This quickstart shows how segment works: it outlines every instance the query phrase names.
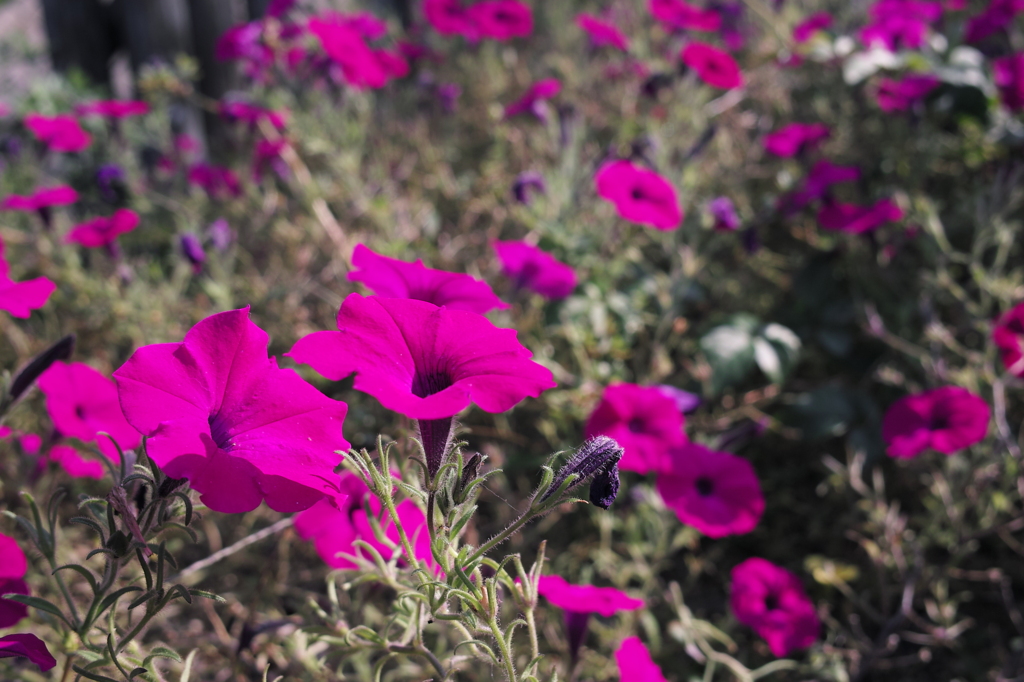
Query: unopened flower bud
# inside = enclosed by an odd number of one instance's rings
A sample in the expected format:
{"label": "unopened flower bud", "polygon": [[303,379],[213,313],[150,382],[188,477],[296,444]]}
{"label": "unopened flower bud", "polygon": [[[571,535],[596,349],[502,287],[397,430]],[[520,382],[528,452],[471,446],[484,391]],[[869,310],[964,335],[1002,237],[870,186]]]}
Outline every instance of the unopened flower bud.
{"label": "unopened flower bud", "polygon": [[578,478],[567,490],[572,490],[588,480],[594,480],[591,490],[591,501],[603,508],[609,507],[618,492],[618,463],[623,454],[623,448],[614,440],[606,436],[596,436],[583,444],[580,448],[563,466],[555,476],[548,490],[541,499],[541,503],[554,494],[570,475],[577,474]]}

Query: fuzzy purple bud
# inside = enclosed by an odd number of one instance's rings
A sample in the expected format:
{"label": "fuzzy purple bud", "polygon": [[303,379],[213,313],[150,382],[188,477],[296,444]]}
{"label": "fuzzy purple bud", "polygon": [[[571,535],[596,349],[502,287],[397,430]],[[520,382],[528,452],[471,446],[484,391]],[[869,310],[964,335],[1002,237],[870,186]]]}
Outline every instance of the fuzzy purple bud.
{"label": "fuzzy purple bud", "polygon": [[732,201],[727,197],[724,196],[713,199],[708,206],[709,211],[714,219],[714,229],[718,231],[736,231],[740,226],[740,221]]}
{"label": "fuzzy purple bud", "polygon": [[607,509],[616,497],[619,485],[618,464],[624,452],[621,446],[614,440],[606,436],[597,436],[585,442],[575,454],[565,463],[555,476],[551,485],[540,501],[543,502],[552,496],[570,475],[577,474],[578,478],[567,490],[572,490],[588,480],[593,479],[590,494],[590,502]]}
{"label": "fuzzy purple bud", "polygon": [[200,240],[195,234],[187,233],[182,235],[180,241],[182,251],[185,258],[192,264],[194,272],[198,273],[201,269],[206,259],[206,255]]}
{"label": "fuzzy purple bud", "polygon": [[545,194],[546,190],[546,185],[543,176],[539,173],[535,171],[525,171],[517,176],[513,185],[513,193],[517,202],[527,205],[531,203],[533,193]]}

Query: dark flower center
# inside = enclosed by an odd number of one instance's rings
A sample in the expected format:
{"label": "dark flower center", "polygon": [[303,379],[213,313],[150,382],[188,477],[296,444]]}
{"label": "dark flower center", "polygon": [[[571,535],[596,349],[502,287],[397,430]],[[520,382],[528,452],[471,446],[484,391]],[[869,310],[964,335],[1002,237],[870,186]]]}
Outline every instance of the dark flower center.
{"label": "dark flower center", "polygon": [[949,415],[945,414],[932,415],[929,425],[929,430],[934,431],[944,430],[949,428]]}
{"label": "dark flower center", "polygon": [[628,423],[628,428],[631,432],[636,433],[641,433],[645,432],[645,422],[642,418],[638,417],[633,417]]}
{"label": "dark flower center", "polygon": [[695,486],[697,491],[700,495],[705,497],[711,495],[714,489],[713,481],[709,477],[703,476],[696,479]]}
{"label": "dark flower center", "polygon": [[451,386],[454,382],[448,373],[443,371],[435,372],[417,372],[413,378],[411,392],[418,397],[423,398],[438,393]]}
{"label": "dark flower center", "polygon": [[638,201],[646,199],[646,196],[643,191],[641,187],[634,187],[631,192],[631,199]]}
{"label": "dark flower center", "polygon": [[778,596],[774,594],[769,594],[765,600],[765,608],[770,611],[775,610],[779,608],[779,603]]}
{"label": "dark flower center", "polygon": [[208,422],[212,439],[218,448],[225,449],[229,442],[228,427],[218,418],[218,414],[211,414],[208,418]]}
{"label": "dark flower center", "polygon": [[85,408],[81,405],[77,405],[75,409],[75,414],[79,419],[84,420],[85,418]]}

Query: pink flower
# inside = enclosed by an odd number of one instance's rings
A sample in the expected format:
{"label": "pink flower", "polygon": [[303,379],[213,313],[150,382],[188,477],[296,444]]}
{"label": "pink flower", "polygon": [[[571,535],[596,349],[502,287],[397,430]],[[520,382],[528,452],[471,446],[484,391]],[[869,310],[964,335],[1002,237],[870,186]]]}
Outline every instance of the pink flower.
{"label": "pink flower", "polygon": [[288,116],[288,111],[277,111],[242,101],[227,101],[219,103],[219,111],[221,116],[230,121],[236,121],[243,122],[255,129],[261,120],[265,119],[278,130],[284,130]]}
{"label": "pink flower", "polygon": [[286,139],[282,138],[274,141],[260,139],[255,146],[252,164],[252,175],[254,182],[259,182],[261,177],[266,173],[268,169],[273,169],[276,174],[283,179],[287,179],[289,172],[289,166],[283,159],[282,154],[289,143]]}
{"label": "pink flower", "polygon": [[595,613],[605,617],[610,617],[622,611],[630,611],[643,608],[644,604],[643,600],[630,597],[624,592],[612,587],[597,587],[590,585],[574,585],[568,583],[558,575],[546,575],[539,578],[538,593],[554,605],[565,611],[590,614]]}
{"label": "pink flower", "polygon": [[543,250],[522,241],[494,241],[492,245],[502,265],[502,272],[514,282],[517,289],[528,289],[552,300],[562,299],[570,295],[576,286],[576,276],[571,266],[562,263]]}
{"label": "pink flower", "polygon": [[722,22],[721,15],[714,10],[701,8],[690,5],[682,0],[649,0],[649,10],[656,20],[666,25],[667,28],[675,30],[689,30],[709,32],[716,32],[720,30]]}
{"label": "pink flower", "polygon": [[884,78],[879,81],[876,97],[879,106],[884,112],[904,111],[909,109],[917,102],[922,100],[940,85],[941,81],[934,76],[928,75],[906,76],[899,80]]}
{"label": "pink flower", "polygon": [[56,290],[56,285],[46,277],[40,277],[20,282],[15,282],[9,278],[9,267],[4,256],[4,243],[0,238],[0,310],[5,310],[13,316],[20,318],[29,318],[31,310],[43,307],[52,293]]}
{"label": "pink flower", "polygon": [[313,17],[308,24],[309,31],[319,39],[328,57],[341,68],[343,79],[355,89],[382,88],[391,78],[403,75],[408,71],[408,65],[400,56],[381,50],[373,50],[366,43],[362,31],[366,28],[358,23],[354,25],[342,15],[331,14],[321,17]]}
{"label": "pink flower", "polygon": [[425,17],[434,29],[443,35],[461,35],[474,40],[478,37],[476,28],[468,13],[459,0],[424,0],[423,9]]}
{"label": "pink flower", "polygon": [[981,441],[986,437],[990,418],[990,408],[982,398],[960,387],[948,386],[903,397],[890,406],[883,419],[882,436],[888,446],[887,453],[890,457],[911,458],[930,448],[948,455]]}
{"label": "pink flower", "polygon": [[818,123],[813,124],[791,123],[763,138],[763,146],[769,152],[780,157],[787,158],[795,156],[810,148],[830,135],[830,129],[826,125]]}
{"label": "pink flower", "polygon": [[837,166],[826,160],[821,160],[812,167],[802,187],[796,191],[780,199],[779,208],[788,214],[795,213],[814,201],[824,198],[829,192],[832,185],[854,181],[860,177],[860,172],[858,168],[853,166]]}
{"label": "pink flower", "polygon": [[532,9],[517,0],[484,0],[471,6],[467,11],[469,19],[473,24],[478,35],[485,38],[490,38],[502,41],[517,37],[527,37],[533,32],[533,22]]}
{"label": "pink flower", "polygon": [[556,78],[549,78],[534,83],[521,98],[505,107],[504,117],[507,119],[522,113],[530,112],[542,121],[547,121],[547,113],[545,101],[557,95],[561,90],[561,84]]}
{"label": "pink flower", "polygon": [[30,634],[11,634],[0,638],[0,658],[21,657],[26,657],[43,671],[47,671],[55,667],[56,661],[49,652],[44,642],[34,635]]}
{"label": "pink flower", "polygon": [[44,461],[50,461],[56,463],[72,478],[89,478],[99,480],[103,478],[106,471],[101,461],[94,459],[86,459],[71,445],[54,445],[46,455]]}
{"label": "pink flower", "polygon": [[0,205],[0,210],[39,211],[55,206],[69,205],[78,201],[79,195],[72,187],[64,185],[54,187],[37,189],[33,194],[27,196],[13,195],[6,197]]}
{"label": "pink flower", "polygon": [[240,196],[242,192],[241,185],[236,174],[231,169],[204,163],[197,163],[190,168],[188,174],[188,182],[204,189],[211,198],[236,197]]}
{"label": "pink flower", "polygon": [[514,330],[496,328],[483,316],[467,311],[455,310],[416,300],[372,297],[351,294],[345,299],[337,315],[338,331],[318,331],[299,340],[287,355],[312,367],[328,379],[341,380],[356,371],[355,388],[376,397],[384,406],[414,419],[441,419],[453,416],[473,402],[486,411],[496,413],[508,410],[527,396],[535,397],[555,385],[550,371],[529,359],[533,354],[519,343]]}
{"label": "pink flower", "polygon": [[743,83],[742,74],[738,65],[731,55],[724,51],[707,44],[698,42],[691,42],[684,47],[680,53],[680,58],[684,64],[695,71],[700,79],[711,86],[726,89],[741,87]]}
{"label": "pink flower", "polygon": [[[342,553],[359,556],[365,553],[352,544],[358,539],[372,545],[387,561],[391,558],[393,549],[377,540],[365,510],[367,504],[388,538],[397,546],[400,542],[398,532],[377,497],[371,494],[362,480],[352,472],[342,472],[339,483],[341,493],[347,496],[337,507],[324,499],[295,517],[295,530],[301,538],[314,541],[317,552],[330,567],[338,569],[353,569],[359,567],[355,563],[338,555]],[[412,500],[406,499],[398,503],[396,509],[403,528],[412,542],[416,557],[433,566],[433,561],[424,513]]]}
{"label": "pink flower", "polygon": [[[23,577],[27,570],[27,562],[26,557],[14,538],[0,534],[0,595],[13,593],[20,594],[29,594],[30,590]],[[10,627],[18,622],[27,615],[27,607],[23,604],[6,599],[0,599],[0,629]]]}
{"label": "pink flower", "polygon": [[1010,109],[1016,111],[1024,109],[1024,51],[994,60],[993,67],[995,84],[999,90],[1003,103]]}
{"label": "pink flower", "polygon": [[653,661],[646,647],[637,636],[624,639],[615,653],[616,662],[620,673],[620,677],[623,681],[634,682],[667,682],[661,670]]}
{"label": "pink flower", "polygon": [[827,202],[818,212],[818,222],[822,228],[856,234],[872,231],[887,222],[900,220],[903,216],[903,212],[895,203],[888,199],[882,199],[872,205],[864,206],[835,202]]}
{"label": "pink flower", "polygon": [[603,198],[615,204],[617,211],[622,218],[634,222],[655,227],[660,230],[671,230],[679,227],[683,216],[675,190],[665,178],[653,171],[643,169],[626,160],[606,162],[598,171],[595,177],[596,192]]}
{"label": "pink flower", "polygon": [[873,21],[861,30],[860,37],[867,46],[880,46],[892,51],[905,48],[916,49],[923,45],[929,24],[941,18],[942,8],[940,3],[920,0],[878,0],[869,10]]}
{"label": "pink flower", "polygon": [[793,38],[796,43],[805,43],[816,33],[832,25],[833,21],[832,15],[824,10],[811,15],[793,29]]}
{"label": "pink flower", "polygon": [[1011,374],[1018,377],[1024,377],[1024,303],[1020,303],[1001,317],[995,325],[993,332],[993,340],[999,351],[1004,365]]}
{"label": "pink flower", "polygon": [[82,363],[68,363],[57,361],[41,375],[38,381],[39,390],[46,396],[46,408],[56,429],[65,437],[76,438],[84,442],[97,441],[99,449],[111,459],[118,460],[117,451],[106,437],[97,437],[102,432],[109,434],[123,450],[137,448],[141,442],[141,434],[126,421],[119,403],[117,388],[114,382],[96,370]]}
{"label": "pink flower", "polygon": [[236,513],[254,510],[263,499],[275,511],[292,512],[308,508],[322,498],[337,495],[337,476],[333,472],[349,445],[342,436],[341,427],[348,406],[326,397],[290,369],[280,369],[274,359],[267,356],[268,335],[249,320],[248,308],[214,314],[197,323],[180,342],[151,345],[138,349],[114,375],[127,422],[147,436],[147,453],[168,476],[188,478],[206,506],[216,511]]}
{"label": "pink flower", "polygon": [[92,137],[82,129],[75,117],[67,114],[50,117],[34,113],[26,116],[24,120],[25,125],[33,134],[39,140],[52,150],[62,152],[79,152],[91,145]]}
{"label": "pink flower", "polygon": [[1005,29],[1013,22],[1014,16],[1024,10],[1024,0],[991,0],[987,8],[981,13],[968,21],[965,31],[964,39],[966,43],[977,43],[982,41],[997,32]]}
{"label": "pink flower", "polygon": [[604,21],[593,15],[581,12],[576,18],[576,24],[590,36],[591,44],[596,47],[610,46],[625,52],[629,50],[628,39],[614,24]]}
{"label": "pink flower", "polygon": [[690,525],[709,537],[717,538],[750,532],[755,528],[764,511],[765,503],[754,468],[747,460],[727,452],[714,451],[693,442],[670,450],[667,466],[658,472],[657,487],[666,505],[674,511],[682,523]]}
{"label": "pink flower", "polygon": [[585,437],[591,438],[597,435],[605,435],[615,440],[625,451],[619,465],[621,469],[645,473],[661,470],[669,465],[669,453],[671,449],[683,446],[687,441],[683,428],[685,421],[674,398],[657,386],[647,387],[626,383],[607,386],[599,403],[588,419],[585,429]]}
{"label": "pink flower", "polygon": [[708,209],[715,221],[713,226],[716,231],[736,231],[740,226],[740,220],[737,214],[732,200],[727,197],[718,197],[709,202]]}
{"label": "pink flower", "polygon": [[134,230],[139,223],[139,215],[130,209],[119,209],[110,217],[98,217],[86,222],[76,225],[70,233],[64,238],[67,243],[76,243],[89,248],[96,248],[106,246],[113,243],[119,235]]}
{"label": "pink flower", "polygon": [[732,582],[731,607],[738,620],[753,629],[766,640],[773,654],[778,658],[808,647],[817,639],[820,628],[820,622],[813,604],[807,596],[798,577],[787,570],[762,558],[750,558],[735,567],[731,572]]}
{"label": "pink flower", "polygon": [[353,252],[352,263],[357,270],[348,273],[348,280],[362,282],[379,296],[390,298],[404,298],[426,301],[435,305],[482,314],[494,309],[502,309],[510,307],[498,298],[489,285],[468,275],[448,272],[425,267],[421,259],[411,263],[379,255],[360,243]]}
{"label": "pink flower", "polygon": [[150,110],[149,104],[143,101],[123,100],[101,100],[80,105],[75,109],[79,116],[90,115],[100,115],[112,119],[118,119],[147,114]]}

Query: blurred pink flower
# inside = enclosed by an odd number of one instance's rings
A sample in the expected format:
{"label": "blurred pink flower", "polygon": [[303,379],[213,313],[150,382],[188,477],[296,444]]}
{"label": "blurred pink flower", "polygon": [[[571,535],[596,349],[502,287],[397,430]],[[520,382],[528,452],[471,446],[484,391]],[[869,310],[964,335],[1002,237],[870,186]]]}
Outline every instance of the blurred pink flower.
{"label": "blurred pink flower", "polygon": [[653,661],[647,649],[641,640],[635,636],[624,639],[615,653],[615,657],[621,680],[628,682],[667,682],[661,670]]}
{"label": "blurred pink flower", "polygon": [[865,206],[836,202],[832,201],[828,202],[820,209],[817,217],[819,225],[824,229],[841,231],[853,234],[859,234],[875,230],[887,222],[899,221],[903,216],[903,212],[891,199],[882,199],[871,205]]}
{"label": "blurred pink flower", "polygon": [[634,598],[613,587],[598,587],[591,585],[573,585],[556,575],[544,575],[539,578],[538,593],[554,605],[565,611],[590,614],[594,613],[606,617],[610,617],[622,611],[630,611],[643,608],[644,604],[643,600]]}
{"label": "blurred pink flower", "polygon": [[833,17],[829,12],[821,11],[813,14],[808,17],[793,29],[793,38],[796,43],[806,43],[816,33],[832,25],[833,21]]}
{"label": "blurred pink flower", "polygon": [[519,114],[530,112],[541,121],[547,121],[547,110],[545,102],[559,94],[561,90],[561,84],[556,78],[548,78],[537,82],[531,86],[521,98],[505,107],[504,117],[508,119]]}
{"label": "blurred pink flower", "polygon": [[714,451],[693,442],[670,450],[666,466],[657,473],[657,488],[667,506],[675,512],[681,522],[692,526],[709,537],[715,538],[748,533],[756,527],[764,511],[765,503],[754,468],[747,460],[727,452]]}
{"label": "blurred pink flower", "polygon": [[502,309],[510,307],[498,298],[489,285],[468,275],[427,268],[420,259],[412,263],[379,255],[360,243],[353,251],[352,264],[356,270],[348,272],[348,280],[361,282],[380,297],[416,299],[455,310],[464,310],[480,314],[496,309]]}
{"label": "blurred pink flower", "polygon": [[130,424],[147,436],[147,453],[168,476],[188,478],[204,504],[216,511],[235,513],[253,510],[265,499],[268,507],[281,512],[293,512],[308,508],[321,499],[336,496],[338,476],[333,472],[349,445],[341,434],[347,405],[326,397],[292,370],[279,368],[275,359],[267,357],[268,335],[249,320],[248,308],[214,314],[197,323],[180,342],[142,346],[114,373],[124,414]]}
{"label": "blurred pink flower", "polygon": [[1024,303],[1020,303],[1006,313],[996,322],[993,332],[993,340],[1000,353],[1003,364],[1010,373],[1018,377],[1024,377]]}
{"label": "blurred pink flower", "polygon": [[861,176],[858,168],[854,166],[838,166],[826,160],[820,160],[810,170],[806,179],[800,189],[779,198],[779,207],[784,213],[789,214],[795,213],[813,202],[826,197],[833,185],[857,180]]}
{"label": "blurred pink flower", "polygon": [[512,38],[529,36],[533,30],[533,18],[532,9],[518,0],[483,0],[471,6],[467,9],[468,16],[479,36],[504,41]]}
{"label": "blurred pink flower", "polygon": [[576,24],[587,33],[593,46],[598,47],[610,46],[625,52],[629,51],[629,42],[625,35],[611,22],[604,21],[593,15],[581,12],[576,18]]}
{"label": "blurred pink flower", "polygon": [[869,10],[872,22],[861,29],[860,38],[869,47],[878,46],[894,51],[901,49],[916,49],[923,45],[930,24],[939,20],[942,14],[942,5],[938,2],[929,2],[922,0],[877,0]]}
{"label": "blurred pink flower", "polygon": [[29,318],[31,310],[42,308],[56,288],[55,283],[45,277],[41,277],[19,282],[15,282],[9,278],[9,267],[4,255],[5,246],[0,238],[0,310],[6,311],[14,317],[23,318]]}
{"label": "blurred pink flower", "polygon": [[297,4],[297,0],[271,0],[266,10],[267,16],[271,17],[278,18],[287,13],[291,8]]}
{"label": "blurred pink flower", "polygon": [[24,119],[25,126],[32,132],[34,136],[52,150],[62,152],[78,152],[83,150],[91,144],[92,139],[90,134],[83,130],[74,116],[66,114],[50,117],[39,114],[33,113],[27,115]]}
{"label": "blurred pink flower", "polygon": [[424,0],[423,9],[426,19],[437,32],[443,35],[461,35],[472,40],[478,39],[478,34],[475,25],[460,0]]}
{"label": "blurred pink flower", "polygon": [[55,206],[69,205],[78,201],[79,195],[72,187],[65,185],[38,189],[32,194],[27,196],[19,195],[8,195],[0,205],[0,210],[38,211]]}
{"label": "blurred pink flower", "polygon": [[130,209],[119,209],[110,217],[98,217],[77,225],[65,237],[66,243],[76,243],[89,248],[95,248],[107,246],[113,243],[119,235],[134,230],[139,224],[139,215]]}
{"label": "blurred pink flower", "polygon": [[726,89],[730,89],[743,86],[742,74],[738,65],[733,57],[725,51],[704,43],[696,42],[689,42],[680,53],[680,59],[685,65],[694,70],[700,79],[711,86]]}
{"label": "blurred pink flower", "polygon": [[820,622],[813,604],[806,594],[798,577],[787,570],[764,559],[755,557],[749,559],[734,567],[731,573],[732,581],[731,608],[739,621],[755,630],[767,642],[774,656],[781,657],[810,646],[817,639],[820,629]]}
{"label": "blurred pink flower", "polygon": [[55,463],[63,469],[71,478],[89,478],[99,480],[103,478],[106,471],[101,461],[94,459],[86,459],[71,445],[54,445],[40,462],[50,461]]}
{"label": "blurred pink flower", "polygon": [[780,157],[787,158],[795,156],[812,147],[825,138],[829,137],[830,131],[829,127],[820,123],[809,124],[797,123],[791,123],[765,136],[763,140],[763,146],[769,152]]}
{"label": "blurred pink flower", "polygon": [[[357,540],[362,540],[376,549],[386,561],[391,558],[393,550],[376,538],[365,509],[367,504],[387,537],[397,547],[400,543],[398,532],[377,497],[371,494],[365,484],[356,474],[347,471],[340,474],[340,494],[346,497],[336,506],[324,499],[295,517],[295,530],[301,538],[313,541],[319,555],[330,567],[338,569],[353,569],[359,567],[355,563],[338,555],[342,553],[359,556],[366,554],[352,544]],[[396,505],[400,522],[412,543],[416,557],[429,565],[434,566],[424,513],[411,499],[404,499]]]}
{"label": "blurred pink flower", "polygon": [[595,176],[596,190],[599,196],[615,204],[617,211],[623,219],[654,227],[660,230],[672,230],[679,227],[683,216],[675,190],[665,178],[653,171],[641,168],[626,160],[617,160],[604,163]]}
{"label": "blurred pink flower", "polygon": [[188,182],[203,188],[212,199],[227,197],[239,197],[242,193],[241,185],[237,176],[231,169],[204,163],[198,163],[191,166],[188,172]]}
{"label": "blurred pink flower", "polygon": [[146,114],[151,110],[148,102],[131,100],[101,100],[78,105],[75,112],[80,116],[91,115],[99,115],[111,119],[119,119]]}
{"label": "blurred pink flower", "polygon": [[965,29],[964,38],[965,43],[977,43],[982,41],[997,32],[1006,29],[1013,22],[1015,15],[1024,10],[1024,0],[991,0],[985,10],[968,21]]}
{"label": "blurred pink flower", "polygon": [[0,638],[0,658],[21,657],[26,657],[43,671],[47,671],[55,667],[56,661],[49,652],[44,642],[34,635],[30,634],[10,634]]}
{"label": "blurred pink flower", "polygon": [[937,77],[930,75],[911,75],[898,80],[886,78],[880,79],[876,93],[876,98],[879,106],[884,112],[904,111],[909,109],[917,102],[922,100],[940,85],[941,81]]}
{"label": "blurred pink flower", "polygon": [[276,174],[283,179],[289,178],[290,169],[282,154],[289,143],[287,139],[281,138],[274,141],[260,139],[257,143],[253,152],[252,171],[253,181],[258,183],[268,169],[273,169]]}
{"label": "blurred pink flower", "polygon": [[[15,539],[0,533],[0,595],[13,593],[20,594],[31,594],[29,588],[23,577],[27,570],[27,561],[23,552]],[[27,607],[23,604],[6,599],[0,599],[0,629],[10,627],[18,622],[27,615]]]}
{"label": "blurred pink flower", "polygon": [[289,114],[287,110],[277,111],[247,102],[234,100],[236,101],[224,101],[219,104],[219,112],[222,117],[230,121],[244,122],[254,129],[258,127],[260,121],[265,119],[278,130],[284,130]]}
{"label": "blurred pink flower", "polygon": [[346,83],[356,89],[381,88],[392,78],[404,75],[408,70],[408,65],[401,56],[382,50],[374,50],[369,47],[362,32],[366,27],[361,23],[352,24],[349,19],[341,15],[332,13],[311,18],[308,24],[309,31],[319,39],[327,56],[340,67]]}
{"label": "blurred pink flower", "polygon": [[721,14],[713,10],[696,7],[681,0],[649,0],[648,8],[654,18],[665,25],[669,30],[687,30],[709,32],[716,32],[720,30],[722,22]]}
{"label": "blurred pink flower", "polygon": [[733,232],[739,229],[740,225],[740,218],[736,213],[736,208],[729,197],[717,197],[708,202],[708,211],[715,220],[714,229],[720,232]]}
{"label": "blurred pink flower", "polygon": [[517,289],[528,289],[552,300],[562,299],[570,295],[575,288],[577,281],[576,275],[572,267],[557,260],[546,252],[523,241],[494,241],[492,245],[502,265],[502,272],[514,282]]}
{"label": "blurred pink flower", "polygon": [[84,442],[96,441],[100,450],[114,461],[119,460],[117,450],[106,437],[98,437],[99,432],[109,433],[123,450],[137,448],[141,442],[141,434],[126,421],[120,406],[117,388],[113,381],[98,371],[82,363],[67,363],[57,360],[38,380],[39,389],[46,397],[46,407],[56,430],[63,436],[78,439]]}
{"label": "blurred pink flower", "polygon": [[1003,102],[1010,110],[1017,111],[1024,109],[1024,52],[1020,52],[993,60],[994,81]]}
{"label": "blurred pink flower", "polygon": [[644,473],[661,470],[669,465],[669,453],[671,449],[680,447],[687,443],[687,438],[683,430],[685,420],[676,399],[657,386],[646,387],[628,383],[607,386],[599,403],[588,419],[585,429],[585,437],[591,438],[597,435],[604,435],[616,440],[625,452],[619,464],[620,469]]}
{"label": "blurred pink flower", "polygon": [[409,299],[370,297],[350,293],[337,314],[338,331],[318,331],[299,340],[287,355],[298,362],[308,364],[330,380],[341,380],[356,372],[355,388],[374,396],[387,408],[417,420],[432,420],[452,417],[473,402],[486,411],[494,413],[507,411],[528,396],[533,397],[556,385],[549,370],[531,360],[532,353],[518,342],[515,330],[497,328],[481,315]]}
{"label": "blurred pink flower", "polygon": [[986,437],[991,413],[988,405],[982,398],[961,387],[947,386],[918,394],[905,396],[890,406],[883,419],[882,436],[888,446],[887,453],[890,457],[911,458],[930,448],[948,455],[981,441]]}

